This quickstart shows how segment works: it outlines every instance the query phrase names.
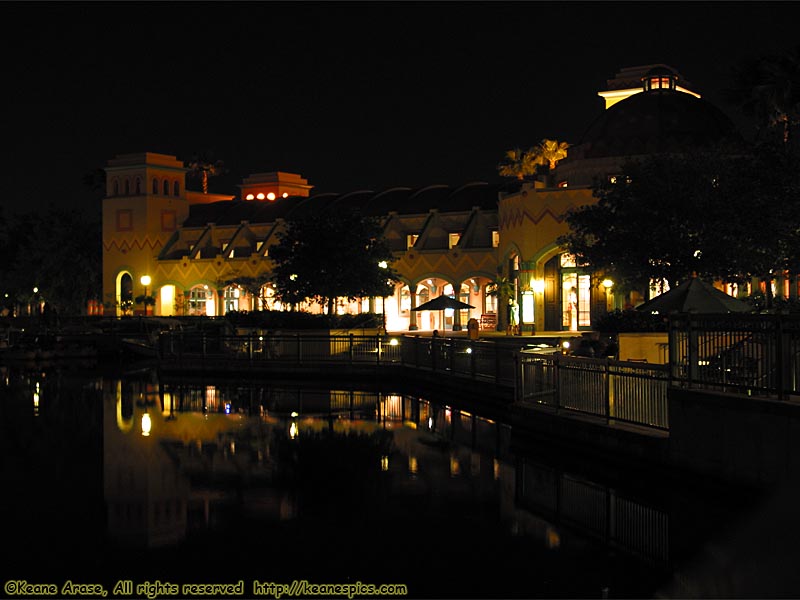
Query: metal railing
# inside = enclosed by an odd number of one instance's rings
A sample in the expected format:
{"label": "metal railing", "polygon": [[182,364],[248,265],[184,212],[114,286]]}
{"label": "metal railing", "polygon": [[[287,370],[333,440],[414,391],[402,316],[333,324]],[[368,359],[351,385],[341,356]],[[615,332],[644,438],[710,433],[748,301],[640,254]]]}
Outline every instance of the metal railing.
{"label": "metal railing", "polygon": [[399,365],[400,357],[399,340],[384,336],[296,334],[263,335],[259,334],[237,335],[223,335],[201,332],[164,332],[159,339],[159,357],[163,360],[225,364],[242,364],[284,366],[317,366],[325,364],[368,365]]}
{"label": "metal railing", "polygon": [[451,338],[404,336],[401,344],[402,364],[409,367],[443,373],[459,377],[490,382],[510,388],[514,386],[517,375],[517,359],[518,351],[516,347],[508,347],[492,341]]}
{"label": "metal railing", "polygon": [[520,352],[518,347],[486,340],[413,336],[288,334],[219,335],[200,332],[165,332],[159,339],[159,357],[164,361],[196,367],[251,367],[255,369],[332,366],[371,367],[405,367],[442,375],[491,383],[514,391],[516,400],[582,413],[668,430],[666,391],[669,375],[668,366],[566,356],[558,354],[543,355]]}
{"label": "metal railing", "polygon": [[159,339],[159,357],[164,361],[180,364],[229,366],[278,367],[284,366],[309,367],[336,365],[390,367],[402,366],[456,377],[488,382],[513,390],[518,374],[517,347],[498,344],[491,341],[417,336],[413,335],[397,336],[371,335],[267,334],[227,335],[199,332],[178,332],[163,332]]}
{"label": "metal railing", "polygon": [[599,416],[609,421],[622,421],[662,429],[669,429],[667,393],[669,382],[669,367],[665,365],[599,359],[571,357],[559,354],[538,354],[521,352],[520,357],[520,379],[517,386],[516,401],[551,407],[557,411],[564,410]]}
{"label": "metal railing", "polygon": [[674,385],[712,389],[749,395],[777,397],[784,400],[800,394],[800,315],[755,314],[751,315],[683,315],[670,316],[669,339],[671,373]]}

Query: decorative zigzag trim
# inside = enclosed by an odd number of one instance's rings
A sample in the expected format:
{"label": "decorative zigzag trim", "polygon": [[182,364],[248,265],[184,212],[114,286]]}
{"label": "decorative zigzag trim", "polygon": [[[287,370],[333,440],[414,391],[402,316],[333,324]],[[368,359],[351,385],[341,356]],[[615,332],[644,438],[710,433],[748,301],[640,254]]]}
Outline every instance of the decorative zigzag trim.
{"label": "decorative zigzag trim", "polygon": [[120,251],[124,250],[126,251],[132,249],[142,250],[146,248],[153,250],[164,245],[160,240],[151,241],[147,238],[143,241],[135,240],[131,242],[124,241],[120,243],[113,239],[109,244],[104,243],[103,246],[105,251],[110,251],[113,249]]}
{"label": "decorative zigzag trim", "polygon": [[562,223],[565,219],[566,212],[573,206],[571,204],[561,215],[557,215],[548,207],[541,211],[538,216],[534,216],[524,209],[518,209],[504,212],[503,218],[499,219],[499,225],[501,229],[522,225],[526,218],[537,226],[547,214],[558,223]]}

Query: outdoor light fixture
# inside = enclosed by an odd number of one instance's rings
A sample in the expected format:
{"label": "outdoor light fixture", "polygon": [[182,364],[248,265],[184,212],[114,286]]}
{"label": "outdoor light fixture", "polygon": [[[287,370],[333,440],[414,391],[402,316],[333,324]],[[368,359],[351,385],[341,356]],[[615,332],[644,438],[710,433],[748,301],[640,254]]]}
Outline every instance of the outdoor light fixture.
{"label": "outdoor light fixture", "polygon": [[266,197],[267,197],[268,200],[273,201],[276,199],[276,194],[273,192],[269,192]]}
{"label": "outdoor light fixture", "polygon": [[261,193],[257,194],[256,198],[260,200],[264,200],[265,198],[265,197],[264,193]]}
{"label": "outdoor light fixture", "polygon": [[150,435],[151,430],[152,426],[151,419],[149,413],[145,412],[142,417],[141,425],[142,429],[142,436],[146,437]]}
{"label": "outdoor light fixture", "polygon": [[378,266],[383,269],[384,269],[388,268],[388,264],[387,261],[382,261],[378,263]]}
{"label": "outdoor light fixture", "polygon": [[286,192],[285,191],[282,195],[283,198],[287,198],[288,197],[288,193]]}
{"label": "outdoor light fixture", "polygon": [[608,290],[614,285],[614,282],[610,279],[605,279],[602,281],[602,285]]}
{"label": "outdoor light fixture", "polygon": [[534,292],[539,293],[543,293],[545,288],[545,283],[543,279],[531,279],[530,285]]}
{"label": "outdoor light fixture", "polygon": [[39,288],[38,287],[34,287],[33,289],[33,293],[35,294],[39,292]]}
{"label": "outdoor light fixture", "polygon": [[256,197],[251,193],[246,196],[246,200],[252,200]]}
{"label": "outdoor light fixture", "polygon": [[144,275],[140,277],[140,282],[144,287],[144,298],[143,303],[144,301],[145,316],[147,316],[147,301],[148,297],[147,288],[151,282],[151,277],[148,275]]}

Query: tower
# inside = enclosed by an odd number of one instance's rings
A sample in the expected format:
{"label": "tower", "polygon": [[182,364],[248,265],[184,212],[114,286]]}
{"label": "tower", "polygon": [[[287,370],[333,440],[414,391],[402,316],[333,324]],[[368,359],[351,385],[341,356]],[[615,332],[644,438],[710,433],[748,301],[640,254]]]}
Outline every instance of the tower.
{"label": "tower", "polygon": [[145,294],[156,297],[159,284],[155,277],[156,257],[161,249],[188,215],[188,202],[185,187],[185,176],[187,169],[175,156],[146,152],[142,153],[119,155],[107,162],[106,170],[106,196],[103,201],[103,300],[106,314],[130,314],[136,307],[133,302],[136,297]]}

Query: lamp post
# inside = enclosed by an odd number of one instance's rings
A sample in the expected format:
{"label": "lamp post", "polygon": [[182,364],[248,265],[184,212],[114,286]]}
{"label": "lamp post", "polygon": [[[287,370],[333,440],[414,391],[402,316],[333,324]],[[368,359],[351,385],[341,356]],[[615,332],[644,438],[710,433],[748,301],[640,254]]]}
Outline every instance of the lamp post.
{"label": "lamp post", "polygon": [[148,296],[147,289],[151,282],[151,277],[148,275],[143,275],[140,279],[141,284],[144,286],[144,300],[143,298],[145,316],[147,316],[148,311],[147,310],[148,300]]}
{"label": "lamp post", "polygon": [[[382,329],[384,330],[382,332],[384,336],[386,333],[386,328],[387,322],[385,310],[385,296],[382,296],[381,301],[382,299],[382,321],[383,325]],[[388,268],[388,261],[380,261],[378,264],[379,268],[384,269]]]}
{"label": "lamp post", "polygon": [[607,278],[602,281],[602,285],[605,289],[606,297],[606,311],[610,310],[609,306],[611,303],[611,289],[614,285],[613,280]]}

